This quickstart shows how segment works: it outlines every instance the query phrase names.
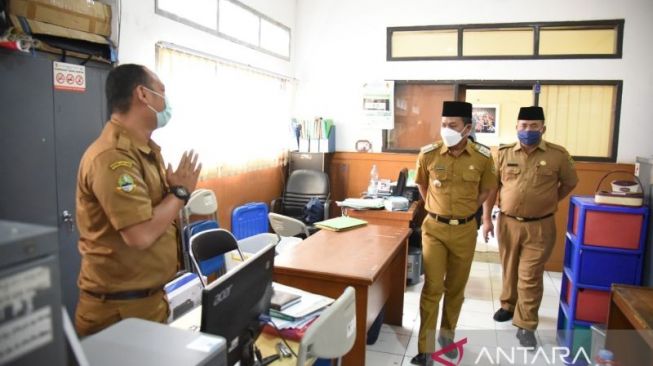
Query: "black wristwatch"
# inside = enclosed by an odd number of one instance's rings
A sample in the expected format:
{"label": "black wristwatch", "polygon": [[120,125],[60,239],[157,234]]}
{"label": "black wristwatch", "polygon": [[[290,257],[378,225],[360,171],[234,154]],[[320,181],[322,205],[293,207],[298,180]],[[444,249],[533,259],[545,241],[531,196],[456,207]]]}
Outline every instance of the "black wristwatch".
{"label": "black wristwatch", "polygon": [[178,198],[184,201],[184,204],[187,204],[190,197],[190,194],[186,188],[182,186],[171,186],[169,192],[174,195]]}

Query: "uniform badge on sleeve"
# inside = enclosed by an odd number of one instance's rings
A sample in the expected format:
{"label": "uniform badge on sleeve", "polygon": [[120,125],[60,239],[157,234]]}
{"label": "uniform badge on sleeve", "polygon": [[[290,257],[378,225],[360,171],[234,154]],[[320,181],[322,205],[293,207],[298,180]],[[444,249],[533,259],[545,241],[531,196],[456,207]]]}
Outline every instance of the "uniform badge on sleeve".
{"label": "uniform badge on sleeve", "polygon": [[120,167],[125,167],[130,168],[133,166],[133,162],[124,160],[120,160],[111,164],[110,167],[111,170],[115,170]]}
{"label": "uniform badge on sleeve", "polygon": [[128,174],[123,174],[118,178],[118,183],[117,190],[122,191],[126,193],[130,193],[135,187],[134,181],[132,177]]}

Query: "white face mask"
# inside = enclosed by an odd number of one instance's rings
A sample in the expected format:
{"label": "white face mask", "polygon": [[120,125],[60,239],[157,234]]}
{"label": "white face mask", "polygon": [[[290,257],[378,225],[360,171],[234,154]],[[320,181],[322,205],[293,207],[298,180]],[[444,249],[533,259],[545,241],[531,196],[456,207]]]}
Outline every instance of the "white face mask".
{"label": "white face mask", "polygon": [[444,143],[447,147],[451,147],[456,145],[461,141],[463,137],[461,133],[457,131],[447,127],[441,129],[441,135]]}

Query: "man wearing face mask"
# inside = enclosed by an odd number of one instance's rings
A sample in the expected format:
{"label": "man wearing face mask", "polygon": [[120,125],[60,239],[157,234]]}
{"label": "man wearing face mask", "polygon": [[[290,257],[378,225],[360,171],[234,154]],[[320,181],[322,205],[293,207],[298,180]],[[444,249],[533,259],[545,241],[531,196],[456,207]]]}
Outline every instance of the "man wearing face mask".
{"label": "man wearing face mask", "polygon": [[78,246],[82,259],[78,282],[80,295],[75,317],[75,325],[79,335],[86,336],[97,332],[125,318],[134,317],[165,323],[169,312],[163,286],[173,278],[178,269],[178,235],[174,220],[196,186],[201,166],[197,164],[198,156],[191,151],[184,153],[178,166],[174,171],[170,164],[165,168],[159,147],[150,138],[153,131],[164,126],[171,117],[171,107],[165,95],[165,87],[154,73],[141,65],[127,64],[116,67],[108,74],[106,85],[106,94],[111,117],[98,138],[88,147],[81,160],[78,175],[76,198],[76,215],[80,237]]}
{"label": "man wearing face mask", "polygon": [[[468,139],[472,126],[471,116],[472,104],[464,102],[443,102],[441,140],[422,148],[417,161],[416,182],[428,213],[422,224],[422,240],[425,280],[420,299],[420,324],[418,346],[418,353],[410,362],[414,364],[425,365],[430,353],[435,352],[435,337],[439,303],[444,293],[443,313],[437,341],[443,349],[453,344],[454,334],[464,297],[464,289],[468,279],[476,244],[477,232],[475,213],[497,184],[493,160],[489,149]],[[454,348],[444,353],[447,357],[456,358],[459,350]]]}
{"label": "man wearing face mask", "polygon": [[[501,307],[494,315],[494,321],[502,322],[513,319],[513,324],[518,328],[517,337],[523,347],[535,347],[537,343],[534,333],[538,324],[538,312],[543,293],[543,280],[544,266],[551,254],[556,238],[556,230],[554,216],[558,202],[567,196],[577,184],[578,180],[573,161],[564,147],[543,140],[542,135],[546,130],[542,107],[521,107],[518,118],[517,129],[518,142],[500,147],[497,164],[499,176],[499,205],[501,212],[498,222],[498,241],[503,270],[503,283],[501,297]],[[484,209],[483,231],[486,242],[489,234],[494,234],[490,214],[496,198],[493,194],[486,202]]]}

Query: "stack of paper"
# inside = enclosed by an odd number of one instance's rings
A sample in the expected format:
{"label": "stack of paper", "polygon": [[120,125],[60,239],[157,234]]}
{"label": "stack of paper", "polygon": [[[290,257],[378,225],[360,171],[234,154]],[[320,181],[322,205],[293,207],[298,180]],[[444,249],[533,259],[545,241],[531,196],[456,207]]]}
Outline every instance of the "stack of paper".
{"label": "stack of paper", "polygon": [[[300,300],[296,303],[281,310],[270,309],[271,320],[280,331],[284,337],[295,340],[299,340],[311,324],[327,306],[331,304],[334,300],[324,296],[300,290],[295,288],[275,283],[273,285],[274,290],[294,295],[300,296]],[[263,331],[272,334],[276,334],[276,330],[267,324]]]}
{"label": "stack of paper", "polygon": [[357,209],[378,209],[384,207],[384,198],[368,199],[352,198],[348,198],[343,201],[337,201],[336,204],[340,207],[347,207]]}
{"label": "stack of paper", "polygon": [[332,231],[343,231],[348,230],[362,226],[366,225],[367,221],[351,217],[342,216],[331,219],[315,223],[314,225],[319,228]]}

